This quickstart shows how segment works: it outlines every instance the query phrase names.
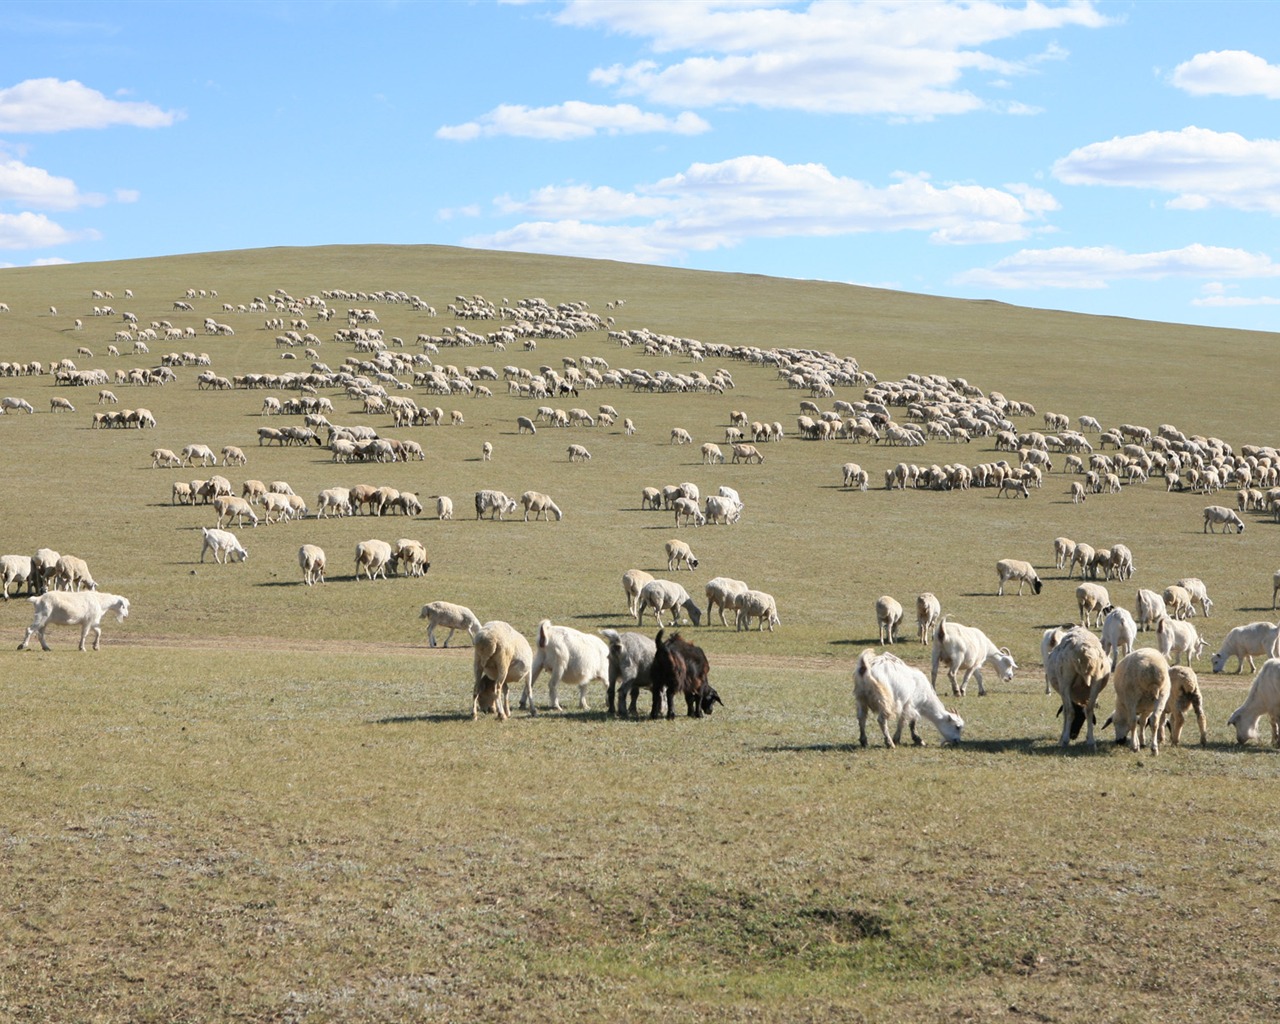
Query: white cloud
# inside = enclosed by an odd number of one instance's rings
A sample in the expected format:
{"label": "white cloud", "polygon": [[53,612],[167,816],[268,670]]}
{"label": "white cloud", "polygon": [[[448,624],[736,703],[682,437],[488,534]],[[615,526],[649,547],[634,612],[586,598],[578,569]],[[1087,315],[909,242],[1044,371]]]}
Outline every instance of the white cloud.
{"label": "white cloud", "polygon": [[569,26],[603,29],[646,39],[654,54],[689,52],[688,58],[664,65],[650,59],[594,70],[591,81],[626,95],[642,95],[653,103],[694,108],[739,105],[836,113],[881,114],[913,120],[986,108],[1026,114],[1031,108],[1014,101],[990,105],[960,82],[970,72],[989,74],[1001,88],[1009,77],[1029,73],[1037,63],[1063,56],[1057,44],[1019,59],[1000,58],[983,48],[1030,32],[1110,24],[1090,3],[1004,5],[990,2],[920,4],[898,0],[874,3],[822,0],[804,5],[738,4],[685,0],[679,4],[578,0],[568,3],[556,19]]}
{"label": "white cloud", "polygon": [[129,125],[139,127],[163,127],[173,124],[181,115],[144,102],[125,102],[113,100],[75,80],[64,81],[52,78],[29,79],[0,91],[0,132],[41,133],[88,128],[102,128],[114,125]]}
{"label": "white cloud", "polygon": [[1204,308],[1236,308],[1280,305],[1280,298],[1269,296],[1244,296],[1228,294],[1238,286],[1228,286],[1221,282],[1210,282],[1202,287],[1202,296],[1191,301],[1192,306]]}
{"label": "white cloud", "polygon": [[709,130],[707,122],[692,112],[685,112],[673,117],[643,111],[631,104],[601,105],[577,101],[569,101],[559,105],[535,108],[505,104],[471,122],[438,128],[436,138],[457,141],[470,141],[480,137],[511,136],[559,141],[585,138],[600,134],[614,135],[659,132],[687,135],[699,134]]}
{"label": "white cloud", "polygon": [[8,202],[45,209],[68,210],[88,205],[93,207],[106,201],[102,195],[80,193],[72,179],[55,176],[43,169],[27,165],[16,159],[0,159],[0,202]]}
{"label": "white cloud", "polygon": [[1178,131],[1154,131],[1090,144],[1075,150],[1054,164],[1054,175],[1065,184],[1122,186],[1152,189],[1176,194],[1167,206],[1174,209],[1193,210],[1219,206],[1248,211],[1280,213],[1280,139],[1247,139],[1236,133],[1214,131],[1191,126]]}
{"label": "white cloud", "polygon": [[34,267],[38,267],[62,265],[67,265],[72,262],[62,257],[44,257],[32,261],[30,265]]}
{"label": "white cloud", "polygon": [[541,251],[623,258],[614,241],[625,237],[628,257],[644,262],[668,260],[690,252],[729,248],[751,238],[835,236],[869,232],[916,231],[929,233],[931,241],[944,244],[1017,241],[1029,237],[1036,220],[1058,205],[1045,191],[1021,185],[1004,190],[969,184],[935,185],[924,175],[900,175],[897,181],[882,187],[838,176],[821,164],[788,165],[770,156],[744,156],[716,163],[695,163],[685,171],[629,191],[578,184],[543,187],[522,200],[502,195],[493,203],[498,213],[527,219],[528,223],[469,242],[497,248],[531,248]]}
{"label": "white cloud", "polygon": [[1272,99],[1280,99],[1280,67],[1268,63],[1265,59],[1247,51],[1237,50],[1201,52],[1175,68],[1170,77],[1172,84],[1190,94],[1198,96],[1215,95],[1245,96],[1256,95]]}
{"label": "white cloud", "polygon": [[64,244],[84,238],[96,237],[96,233],[91,232],[79,234],[71,232],[42,214],[24,212],[17,214],[0,214],[0,249],[35,249]]}
{"label": "white cloud", "polygon": [[116,189],[114,192],[116,202],[123,204],[129,204],[136,203],[140,198],[140,192],[135,189]]}
{"label": "white cloud", "polygon": [[1053,288],[1104,289],[1111,283],[1126,280],[1158,280],[1170,277],[1268,278],[1280,276],[1280,267],[1264,254],[1235,249],[1194,244],[1180,249],[1141,253],[1130,253],[1112,246],[1080,248],[1062,247],[1039,250],[1022,250],[988,268],[975,269],[956,276],[955,283],[1003,289]]}

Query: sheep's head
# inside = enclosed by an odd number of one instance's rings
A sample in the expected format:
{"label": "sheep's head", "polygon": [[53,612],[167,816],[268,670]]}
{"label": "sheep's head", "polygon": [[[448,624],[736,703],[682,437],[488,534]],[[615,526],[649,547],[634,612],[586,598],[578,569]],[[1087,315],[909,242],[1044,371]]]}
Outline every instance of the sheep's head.
{"label": "sheep's head", "polygon": [[129,614],[129,599],[121,597],[116,605],[114,609],[117,621],[122,623]]}
{"label": "sheep's head", "polygon": [[1038,577],[1032,580],[1032,589],[1035,594],[1040,594],[1042,589],[1042,582]]}
{"label": "sheep's head", "polygon": [[938,728],[945,746],[961,743],[963,729],[965,724],[963,719],[957,713],[947,711],[938,721]]}

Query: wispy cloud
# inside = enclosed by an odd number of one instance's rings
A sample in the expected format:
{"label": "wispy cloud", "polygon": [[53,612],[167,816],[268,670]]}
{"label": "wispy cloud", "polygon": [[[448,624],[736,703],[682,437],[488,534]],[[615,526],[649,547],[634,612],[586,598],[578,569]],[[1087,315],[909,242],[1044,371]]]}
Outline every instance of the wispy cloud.
{"label": "wispy cloud", "polygon": [[99,237],[96,232],[71,232],[42,214],[24,212],[16,214],[0,214],[0,249],[13,250],[46,248],[79,240]]}
{"label": "wispy cloud", "polygon": [[1086,247],[1060,247],[1038,250],[1021,250],[987,268],[974,269],[958,275],[954,280],[958,284],[1003,289],[1061,288],[1066,289],[1105,289],[1110,283],[1131,280],[1159,280],[1171,277],[1268,278],[1280,276],[1280,267],[1264,254],[1237,249],[1195,244],[1178,249],[1134,254],[1112,246]]}
{"label": "wispy cloud", "polygon": [[183,115],[177,112],[162,110],[151,103],[113,100],[75,80],[64,81],[53,78],[29,79],[0,91],[0,132],[19,133],[44,133],[119,125],[152,128],[170,126]]}
{"label": "wispy cloud", "polygon": [[1188,210],[1219,206],[1247,211],[1280,213],[1280,139],[1247,139],[1236,133],[1215,131],[1191,126],[1176,132],[1156,131],[1098,142],[1077,149],[1055,163],[1053,175],[1066,184],[1117,186],[1143,188],[1175,194],[1168,204],[1169,208]]}
{"label": "wispy cloud", "polygon": [[478,138],[508,136],[560,141],[585,138],[600,134],[619,135],[646,133],[662,133],[693,135],[709,131],[710,125],[695,113],[684,112],[672,117],[644,111],[631,104],[601,105],[577,101],[569,101],[558,105],[533,108],[519,105],[504,104],[471,122],[438,128],[436,138],[455,141],[470,141]]}
{"label": "wispy cloud", "polygon": [[822,164],[787,164],[768,156],[744,156],[716,163],[696,163],[681,173],[626,191],[580,184],[544,187],[523,198],[500,196],[493,203],[498,213],[528,220],[511,228],[467,241],[488,247],[567,253],[651,262],[676,259],[691,252],[730,248],[752,238],[837,236],[869,232],[917,231],[944,245],[1028,239],[1045,213],[1057,209],[1056,199],[1043,190],[1023,185],[995,188],[970,184],[936,185],[926,175],[904,174],[884,187],[834,174]]}
{"label": "wispy cloud", "polygon": [[1222,95],[1237,96],[1260,96],[1270,99],[1280,99],[1280,67],[1269,63],[1265,59],[1250,52],[1241,50],[1201,52],[1175,68],[1170,77],[1173,85],[1194,96]]}

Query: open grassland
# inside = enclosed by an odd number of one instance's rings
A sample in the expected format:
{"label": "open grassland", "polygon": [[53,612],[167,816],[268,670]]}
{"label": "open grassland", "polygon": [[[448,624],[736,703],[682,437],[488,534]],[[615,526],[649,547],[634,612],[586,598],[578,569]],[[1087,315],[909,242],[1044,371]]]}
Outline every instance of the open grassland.
{"label": "open grassland", "polygon": [[[835,1020],[1266,1020],[1280,1012],[1274,749],[1236,749],[1224,725],[1249,677],[1204,674],[1211,744],[1148,755],[1057,750],[1058,726],[1038,668],[1041,630],[1076,617],[1073,583],[1051,565],[1054,536],[1134,549],[1138,576],[1109,588],[1117,605],[1187,575],[1204,578],[1217,605],[1201,629],[1214,647],[1230,626],[1269,617],[1280,526],[1250,513],[1243,536],[1202,534],[1203,496],[1166,494],[1158,481],[1072,506],[1057,468],[1027,501],[991,493],[886,492],[875,485],[895,462],[994,461],[990,440],[899,450],[795,438],[799,393],[762,366],[712,361],[732,372],[737,388],[722,395],[590,391],[546,405],[613,405],[640,428],[573,428],[517,437],[514,418],[544,404],[507,396],[415,399],[464,413],[463,426],[397,428],[336,392],[332,420],[422,442],[425,462],[335,466],[326,450],[257,446],[260,412],[265,391],[197,391],[192,367],[163,389],[113,386],[124,406],[152,409],[157,430],[90,430],[97,389],[54,389],[49,376],[0,380],[38,412],[0,416],[0,551],[26,553],[45,545],[86,558],[103,589],[131,597],[131,618],[105,624],[102,652],[78,655],[69,629],[51,629],[52,654],[2,652],[0,1007],[14,1020]],[[1262,399],[1274,359],[1274,337],[966,303],[844,286],[437,248],[364,247],[234,253],[0,272],[0,361],[74,359],[80,368],[154,366],[163,351],[204,351],[223,375],[306,368],[281,359],[262,315],[220,311],[280,288],[298,297],[330,288],[407,290],[441,310],[434,321],[399,304],[336,300],[332,305],[376,308],[387,337],[440,332],[455,294],[590,302],[594,312],[623,297],[616,324],[727,344],[803,347],[854,355],[882,380],[936,372],[1060,412],[1275,445],[1274,405]],[[451,599],[533,634],[541,617],[585,630],[628,627],[619,578],[631,566],[666,576],[664,541],[686,538],[702,563],[680,579],[696,598],[709,577],[731,575],[777,595],[783,626],[774,634],[695,628],[727,707],[707,721],[616,723],[594,710],[471,723],[469,651],[427,650],[418,607]],[[857,749],[849,678],[854,656],[876,637],[871,604],[884,592],[908,606],[927,588],[953,616],[1010,646],[1022,667],[1015,682],[951,704],[967,719],[965,745],[893,751]],[[221,472],[233,479],[286,480],[311,503],[323,486],[385,483],[423,496],[422,518],[314,520],[240,530],[250,561],[225,567],[197,561],[211,509],[171,506],[170,485],[210,471],[151,469],[151,449],[239,444],[250,464]],[[524,350],[441,349],[438,363],[558,367],[566,354],[686,373],[694,363],[612,346],[601,331]],[[736,527],[673,528],[670,513],[639,511],[640,488],[688,481],[737,487],[748,506]],[[105,356],[120,319],[91,317],[93,288],[113,290],[115,309],[198,329],[207,314],[234,326],[235,336],[152,343],[150,356]],[[696,443],[722,440],[731,408],[788,429],[760,466],[701,466]],[[356,541],[421,538],[433,565],[423,580],[353,581]],[[563,522],[475,522],[470,495],[481,487],[548,492],[566,512]],[[1003,556],[1032,560],[1046,581],[1041,596],[995,598],[994,562]],[[295,552],[306,541],[329,552],[329,584],[301,587]],[[20,640],[30,609],[25,599],[0,607],[0,634]],[[352,351],[313,319],[323,361],[336,368]],[[839,486],[844,461],[871,471],[868,493]],[[188,314],[170,310],[188,287],[218,289]],[[453,496],[457,520],[435,520],[434,494]],[[590,463],[567,463],[569,442],[590,448]],[[696,445],[671,447],[671,427],[688,428]],[[69,397],[76,413],[50,414],[52,396]]]}

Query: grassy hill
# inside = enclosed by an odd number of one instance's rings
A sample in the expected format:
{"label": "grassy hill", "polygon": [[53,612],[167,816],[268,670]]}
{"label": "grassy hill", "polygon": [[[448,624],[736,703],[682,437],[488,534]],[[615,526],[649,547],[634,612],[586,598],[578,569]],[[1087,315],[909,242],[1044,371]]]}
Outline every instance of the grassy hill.
{"label": "grassy hill", "polygon": [[[193,367],[165,387],[112,386],[123,406],[153,411],[156,430],[92,430],[98,388],[56,388],[49,375],[0,380],[37,411],[0,416],[0,553],[30,553],[43,545],[86,558],[101,586],[134,602],[126,624],[107,623],[101,653],[79,655],[69,629],[51,630],[52,653],[0,653],[7,718],[0,764],[5,903],[0,1001],[15,1020],[382,1020],[467,1019],[784,1020],[970,1017],[1256,1019],[1275,1012],[1275,906],[1265,896],[1276,821],[1255,792],[1278,774],[1274,750],[1237,750],[1223,725],[1249,678],[1204,675],[1211,727],[1209,748],[1061,753],[1038,662],[1041,630],[1076,617],[1074,586],[1051,562],[1054,536],[1134,549],[1138,576],[1109,586],[1117,605],[1187,575],[1204,578],[1216,603],[1213,620],[1195,620],[1214,646],[1231,626],[1269,617],[1278,527],[1251,513],[1242,536],[1202,534],[1200,508],[1235,498],[1169,494],[1158,481],[1071,505],[1060,463],[1028,501],[972,492],[886,491],[877,484],[897,461],[974,464],[999,458],[988,439],[910,449],[799,440],[793,427],[802,397],[765,364],[651,355],[588,332],[523,349],[441,348],[435,362],[532,368],[586,355],[651,370],[728,369],[737,387],[723,394],[649,394],[608,388],[545,404],[615,407],[640,428],[515,429],[541,403],[507,395],[415,399],[464,414],[461,426],[399,428],[337,391],[331,420],[421,442],[427,459],[403,464],[335,465],[328,450],[258,446],[257,427],[300,421],[262,417],[264,390],[198,390]],[[1276,444],[1273,416],[1257,385],[1268,380],[1275,336],[1016,308],[841,285],[436,247],[363,246],[249,251],[0,271],[0,363],[73,359],[79,369],[153,366],[166,351],[203,351],[223,376],[307,368],[310,359],[282,360],[265,314],[222,310],[276,293],[407,291],[440,310],[434,319],[401,303],[341,298],[330,306],[375,308],[387,338],[442,334],[454,296],[586,302],[622,330],[643,328],[709,343],[847,353],[882,380],[937,373],[1056,412],[1218,436],[1233,444]],[[681,580],[696,599],[711,576],[732,575],[776,595],[783,624],[776,634],[695,628],[727,707],[708,722],[617,723],[594,710],[471,723],[469,651],[428,650],[418,607],[452,599],[532,635],[542,617],[581,629],[629,628],[619,577],[632,566],[667,576],[663,542],[680,536],[701,559]],[[1012,685],[950,703],[966,717],[966,743],[957,749],[859,750],[849,682],[853,658],[877,637],[871,606],[884,593],[910,607],[921,590],[935,591],[946,611],[1012,649],[1022,667]],[[225,476],[287,481],[311,503],[321,487],[385,483],[423,496],[423,517],[309,519],[238,531],[251,556],[244,565],[200,564],[200,527],[214,525],[210,508],[172,505],[171,485],[212,471],[152,469],[152,448],[241,445],[250,462]],[[640,511],[640,489],[685,481],[738,488],[748,507],[736,527],[675,528],[670,513]],[[761,465],[702,466],[697,443],[721,442],[731,409],[787,428]],[[420,538],[433,563],[425,579],[353,580],[356,542]],[[566,512],[562,522],[475,522],[470,495],[481,487],[548,492]],[[150,355],[107,355],[124,311],[198,331],[193,340],[151,343]],[[1042,595],[996,598],[995,560],[1031,559],[1046,580]],[[295,552],[305,541],[329,552],[329,583],[302,587]],[[341,319],[311,326],[331,367],[354,353],[331,338]],[[0,622],[16,645],[30,616],[26,600],[9,601]],[[841,488],[844,461],[870,471],[871,491]],[[435,494],[453,497],[457,519],[435,519]],[[203,335],[206,315],[232,325],[233,337]],[[897,653],[927,668],[927,649],[908,643]],[[568,443],[587,445],[591,462],[569,464]],[[218,292],[174,311],[189,288]],[[670,445],[673,426],[689,429],[694,446]],[[75,413],[50,413],[55,394],[75,403]]]}

